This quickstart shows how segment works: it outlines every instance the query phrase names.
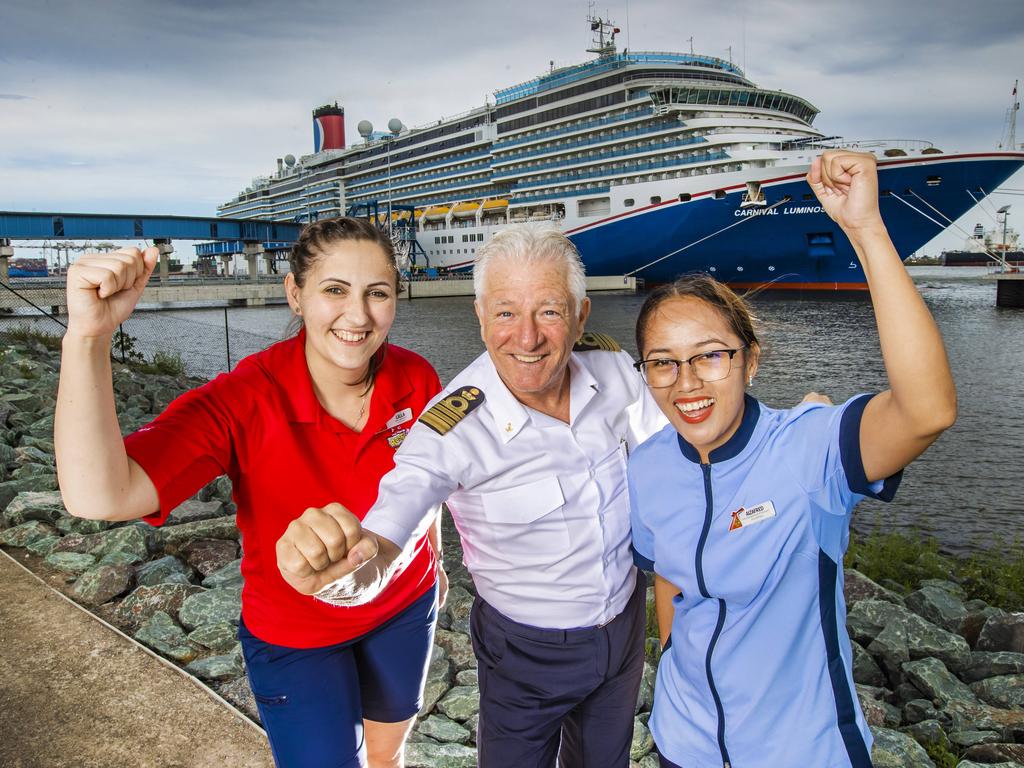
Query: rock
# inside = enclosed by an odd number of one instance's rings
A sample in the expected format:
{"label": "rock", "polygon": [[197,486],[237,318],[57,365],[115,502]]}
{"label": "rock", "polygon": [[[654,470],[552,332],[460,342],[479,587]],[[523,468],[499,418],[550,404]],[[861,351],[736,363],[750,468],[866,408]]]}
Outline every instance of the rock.
{"label": "rock", "polygon": [[903,606],[903,598],[898,594],[878,584],[862,573],[854,569],[844,569],[844,594],[848,608],[863,599],[880,600],[891,602]]}
{"label": "rock", "polygon": [[162,611],[156,611],[140,626],[133,636],[139,642],[151,648],[162,655],[184,664],[192,662],[199,654],[198,650],[189,644],[183,630],[176,624],[171,616]]}
{"label": "rock", "polygon": [[479,689],[475,686],[457,686],[448,691],[442,699],[437,703],[436,708],[439,712],[456,721],[463,722],[477,712],[479,707]]}
{"label": "rock", "polygon": [[204,625],[226,622],[237,624],[241,614],[241,590],[228,588],[203,591],[186,598],[177,613],[178,618],[182,625],[191,631]]}
{"label": "rock", "polygon": [[1003,761],[1015,761],[1019,763],[1024,763],[1024,745],[1009,743],[988,743],[969,747],[963,756],[970,760],[988,764]]}
{"label": "rock", "polygon": [[34,555],[42,557],[51,554],[55,546],[60,540],[60,536],[48,536],[36,540],[26,546],[26,550]]}
{"label": "rock", "polygon": [[885,675],[870,654],[858,643],[851,641],[854,656],[853,665],[853,678],[856,683],[873,686],[884,687],[889,684]]}
{"label": "rock", "polygon": [[979,600],[972,600],[965,604],[968,612],[957,631],[960,635],[964,637],[972,648],[976,648],[980,632],[984,625],[992,616],[1005,614],[1004,610],[985,604]]}
{"label": "rock", "polygon": [[993,744],[1002,741],[1000,734],[994,731],[982,730],[963,730],[961,731],[954,731],[949,734],[950,741],[955,745],[962,748],[966,748],[981,744]]}
{"label": "rock", "polygon": [[77,552],[91,554],[101,558],[117,553],[124,555],[120,562],[139,562],[145,560],[149,554],[144,533],[136,525],[124,526],[93,534],[70,534],[64,537],[55,548],[56,551]]}
{"label": "rock", "polygon": [[62,515],[56,522],[57,527],[63,534],[92,534],[107,530],[114,525],[112,522],[103,520],[92,520],[74,517],[69,515]]}
{"label": "rock", "polygon": [[435,635],[435,644],[443,648],[458,670],[475,667],[476,661],[472,648],[471,641],[467,635],[449,630],[437,629]]}
{"label": "rock", "polygon": [[955,670],[966,666],[970,659],[970,648],[964,639],[933,624],[904,608],[884,601],[865,599],[857,603],[848,614],[847,626],[853,639],[870,649],[870,644],[888,626],[896,624],[905,636],[910,658],[917,659],[935,657],[948,667]]}
{"label": "rock", "polygon": [[206,592],[199,586],[169,583],[163,583],[150,586],[139,586],[121,602],[114,615],[115,619],[131,626],[138,626],[158,610],[175,616],[187,597]]}
{"label": "rock", "polygon": [[855,684],[855,687],[860,705],[866,721],[870,727],[881,727],[885,726],[887,715],[886,709],[876,697],[874,692],[866,686]]}
{"label": "rock", "polygon": [[45,562],[57,569],[70,574],[79,574],[84,572],[90,568],[95,564],[96,560],[94,556],[88,554],[68,552],[55,552],[45,557]]}
{"label": "rock", "polygon": [[479,722],[479,714],[477,713],[472,716],[466,721],[464,725],[470,732],[470,742],[476,745],[476,740]]}
{"label": "rock", "polygon": [[953,701],[960,701],[970,703],[978,703],[977,699],[969,687],[952,675],[940,660],[932,658],[927,658],[905,663],[902,668],[914,685],[932,699],[944,705],[948,704]]}
{"label": "rock", "polygon": [[458,585],[449,589],[445,610],[448,617],[448,628],[469,635],[469,622],[470,612],[475,598],[469,591]]}
{"label": "rock", "polygon": [[8,480],[0,483],[0,511],[4,512],[3,521],[3,526],[9,526],[21,523],[25,519],[20,519],[15,522],[9,521],[6,516],[6,510],[17,496],[23,492],[57,491],[56,475]]}
{"label": "rock", "polygon": [[874,768],[934,768],[934,765],[924,748],[919,745],[914,739],[907,735],[891,729],[872,727],[874,742],[872,750],[872,761]]}
{"label": "rock", "polygon": [[212,519],[224,515],[223,503],[219,501],[200,501],[196,499],[189,499],[173,509],[169,515],[165,525],[175,525]]}
{"label": "rock", "polygon": [[903,714],[904,720],[909,724],[915,724],[926,720],[937,719],[939,714],[932,702],[926,699],[916,699],[908,702],[904,705]]}
{"label": "rock", "polygon": [[218,691],[221,696],[256,722],[260,721],[257,705],[246,676],[242,676],[234,680],[220,684]]}
{"label": "rock", "polygon": [[183,544],[179,549],[179,554],[204,577],[214,573],[238,558],[238,545],[235,541],[226,539],[196,539]]}
{"label": "rock", "polygon": [[405,761],[406,768],[477,768],[477,754],[476,749],[460,744],[437,744],[425,741],[406,744]]}
{"label": "rock", "polygon": [[633,760],[638,760],[650,753],[654,746],[653,738],[648,728],[642,721],[635,719],[632,739],[630,749],[630,758]]}
{"label": "rock", "polygon": [[1011,674],[985,679],[971,684],[970,688],[978,698],[989,704],[1006,709],[1014,708],[1019,709],[1024,709],[1024,674]]}
{"label": "rock", "polygon": [[939,584],[958,589],[961,595],[963,591],[950,582],[939,582],[937,585],[933,579],[931,583],[926,585],[908,595],[905,599],[906,607],[923,618],[951,632],[957,632],[963,620],[967,617],[968,613],[961,599],[948,588]]}
{"label": "rock", "polygon": [[1024,674],[1024,654],[1020,653],[1004,652],[974,651],[971,655],[971,661],[959,674],[960,678],[966,682],[970,683],[997,676],[1008,675]]}
{"label": "rock", "polygon": [[979,635],[975,650],[984,651],[1008,651],[1016,653],[1024,653],[1024,613],[1005,613],[991,616],[985,623]]}
{"label": "rock", "polygon": [[427,674],[422,706],[419,715],[423,716],[430,712],[441,698],[451,688],[452,672],[452,665],[445,650],[435,644],[432,649],[432,655]]}
{"label": "rock", "polygon": [[229,680],[244,674],[244,669],[241,651],[239,646],[236,651],[222,655],[208,657],[194,661],[186,666],[185,671],[204,680],[211,680],[220,681]]}
{"label": "rock", "polygon": [[904,681],[897,686],[894,690],[894,694],[896,701],[904,704],[911,701],[922,699],[924,694],[908,681]]}
{"label": "rock", "polygon": [[192,584],[190,576],[193,572],[189,566],[174,556],[167,555],[158,559],[139,565],[136,570],[136,579],[138,584],[146,586],[165,583]]}
{"label": "rock", "polygon": [[652,752],[642,758],[637,764],[639,768],[660,768],[661,762],[656,753]]}
{"label": "rock", "polygon": [[124,593],[130,588],[132,581],[132,570],[129,564],[108,564],[100,563],[82,574],[76,582],[72,592],[75,598],[88,605],[100,605]]}
{"label": "rock", "polygon": [[[2,513],[6,528],[22,524],[28,520],[38,520],[54,524],[62,515],[66,514],[59,490],[45,491],[24,490],[16,494]],[[27,480],[9,481],[18,483],[31,482],[32,478]]]}
{"label": "rock", "polygon": [[475,668],[460,671],[455,678],[456,685],[461,686],[474,686],[478,685],[478,672]]}
{"label": "rock", "polygon": [[220,622],[201,626],[188,635],[189,641],[214,651],[224,652],[232,649],[238,641],[237,625],[230,622]]}
{"label": "rock", "polygon": [[40,539],[54,536],[58,533],[56,528],[48,523],[37,520],[30,520],[0,532],[0,544],[15,547],[23,548]]}
{"label": "rock", "polygon": [[919,588],[936,588],[947,592],[952,596],[962,602],[966,599],[966,593],[964,589],[961,585],[949,580],[929,578],[930,579],[923,579],[918,583]]}
{"label": "rock", "polygon": [[235,515],[213,519],[162,527],[157,532],[159,546],[169,554],[176,554],[179,547],[194,539],[225,539],[238,540],[239,534],[235,521]]}
{"label": "rock", "polygon": [[948,750],[950,744],[949,739],[937,719],[930,719],[899,729],[903,732],[913,737],[918,743],[927,748],[930,745],[936,745]]}
{"label": "rock", "polygon": [[892,621],[884,627],[870,644],[867,649],[871,655],[878,659],[887,678],[895,688],[902,680],[902,664],[910,660],[910,654],[905,625],[898,621]]}
{"label": "rock", "polygon": [[417,724],[416,728],[422,734],[442,743],[456,743],[465,744],[470,741],[471,732],[462,725],[446,717],[431,715]]}
{"label": "rock", "polygon": [[242,588],[244,581],[240,569],[241,563],[241,559],[237,559],[218,569],[202,580],[202,585],[208,588],[231,587]]}
{"label": "rock", "polygon": [[1024,768],[1024,764],[1016,762],[1005,762],[985,764],[980,763],[969,760],[962,760],[956,764],[956,768]]}
{"label": "rock", "polygon": [[33,463],[53,467],[55,460],[52,453],[48,453],[33,446],[22,446],[15,449],[18,463],[23,464]]}
{"label": "rock", "polygon": [[653,666],[645,662],[643,671],[636,705],[634,710],[634,714],[651,711],[653,704],[653,699],[656,676],[656,671]]}

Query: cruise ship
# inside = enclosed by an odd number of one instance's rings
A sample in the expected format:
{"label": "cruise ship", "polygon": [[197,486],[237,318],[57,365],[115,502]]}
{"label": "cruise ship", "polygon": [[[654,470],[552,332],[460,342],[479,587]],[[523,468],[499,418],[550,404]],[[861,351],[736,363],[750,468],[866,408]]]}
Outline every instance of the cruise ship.
{"label": "cruise ship", "polygon": [[552,69],[532,80],[496,91],[494,102],[413,130],[393,119],[382,133],[365,120],[358,125],[362,142],[346,147],[344,107],[334,104],[313,111],[314,153],[280,158],[274,174],[254,179],[252,185],[217,209],[220,216],[305,222],[342,214],[370,216],[390,231],[413,271],[433,274],[470,269],[477,249],[504,226],[527,221],[554,221],[578,246],[590,275],[632,275],[648,282],[666,282],[687,271],[705,271],[740,288],[769,285],[775,289],[864,290],[866,280],[851,246],[817,203],[804,178],[812,159],[829,147],[874,152],[879,161],[882,212],[899,253],[906,257],[943,230],[1024,164],[1024,152],[951,152],[917,140],[845,141],[815,129],[816,107],[800,95],[760,88],[733,62],[699,54],[617,50],[614,24],[591,16],[592,58],[582,64]]}

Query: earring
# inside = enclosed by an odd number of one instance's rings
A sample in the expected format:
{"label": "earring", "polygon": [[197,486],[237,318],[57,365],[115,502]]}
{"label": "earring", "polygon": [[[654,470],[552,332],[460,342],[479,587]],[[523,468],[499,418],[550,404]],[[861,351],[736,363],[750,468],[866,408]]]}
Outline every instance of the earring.
{"label": "earring", "polygon": [[753,377],[751,375],[748,380],[748,386],[752,386],[753,381]]}

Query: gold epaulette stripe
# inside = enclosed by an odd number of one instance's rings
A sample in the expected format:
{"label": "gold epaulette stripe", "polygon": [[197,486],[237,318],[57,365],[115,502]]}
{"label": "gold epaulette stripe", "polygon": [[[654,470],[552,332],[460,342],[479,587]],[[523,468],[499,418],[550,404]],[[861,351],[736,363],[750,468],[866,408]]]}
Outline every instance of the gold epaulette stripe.
{"label": "gold epaulette stripe", "polygon": [[597,350],[617,352],[622,349],[613,337],[605,334],[593,332],[583,333],[581,338],[574,346],[574,351],[588,351]]}
{"label": "gold epaulette stripe", "polygon": [[439,435],[444,435],[452,429],[469,413],[481,404],[485,399],[482,391],[478,387],[467,386],[435,403],[431,408],[421,414],[420,420]]}

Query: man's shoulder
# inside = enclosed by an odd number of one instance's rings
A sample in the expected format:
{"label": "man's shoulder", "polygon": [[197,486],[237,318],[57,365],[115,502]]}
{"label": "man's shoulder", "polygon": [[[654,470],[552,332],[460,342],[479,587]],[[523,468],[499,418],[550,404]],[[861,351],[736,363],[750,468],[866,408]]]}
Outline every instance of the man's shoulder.
{"label": "man's shoulder", "polygon": [[448,434],[468,416],[485,404],[487,392],[493,385],[496,373],[486,351],[458,373],[428,404],[419,420],[436,433],[443,436]]}

